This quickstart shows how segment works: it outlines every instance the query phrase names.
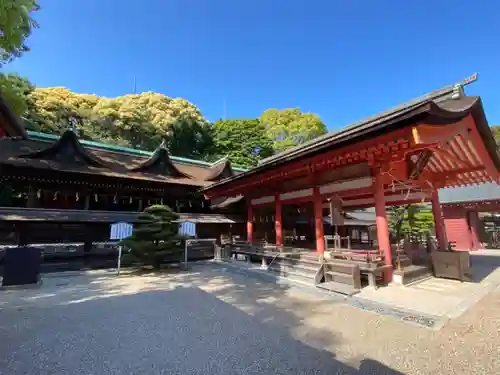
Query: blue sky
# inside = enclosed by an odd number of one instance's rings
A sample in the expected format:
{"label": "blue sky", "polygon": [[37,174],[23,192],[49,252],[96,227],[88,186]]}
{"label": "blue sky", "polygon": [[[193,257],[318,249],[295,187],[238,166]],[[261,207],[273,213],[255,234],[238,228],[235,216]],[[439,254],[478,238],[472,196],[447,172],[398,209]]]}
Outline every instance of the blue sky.
{"label": "blue sky", "polygon": [[499,1],[433,0],[406,1],[330,0],[104,0],[39,0],[43,9],[35,16],[40,25],[28,41],[33,50],[5,68],[29,77],[37,86],[64,86],[74,91],[112,97],[132,92],[135,75],[138,91],[156,91],[172,97],[183,97],[197,105],[208,119],[215,120],[223,116],[224,100],[227,104],[227,117],[257,117],[267,108],[299,107],[304,111],[317,113],[332,131],[424,93],[458,81],[476,72],[480,74],[479,81],[467,87],[467,94],[482,96],[490,125],[500,124],[500,28],[500,5]]}

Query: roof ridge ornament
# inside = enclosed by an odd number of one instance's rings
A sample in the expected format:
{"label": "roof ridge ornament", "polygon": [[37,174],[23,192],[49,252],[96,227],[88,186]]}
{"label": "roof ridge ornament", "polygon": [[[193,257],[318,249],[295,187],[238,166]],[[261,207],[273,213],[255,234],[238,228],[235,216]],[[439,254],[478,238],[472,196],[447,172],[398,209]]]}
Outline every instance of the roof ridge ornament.
{"label": "roof ridge ornament", "polygon": [[465,96],[464,87],[465,86],[477,81],[479,76],[478,73],[476,73],[466,78],[460,82],[454,85],[453,86],[453,92],[451,98],[454,99],[459,99],[464,96]]}
{"label": "roof ridge ornament", "polygon": [[162,141],[158,148],[158,149],[167,150],[168,150],[167,143],[166,139],[164,138],[162,138]]}
{"label": "roof ridge ornament", "polygon": [[74,116],[70,116],[68,119],[68,126],[67,131],[71,131],[72,132],[77,136],[79,136],[79,130],[77,125],[78,121]]}
{"label": "roof ridge ornament", "polygon": [[455,100],[462,98],[464,96],[464,92],[463,88],[461,84],[455,84],[453,88],[453,92],[451,98]]}

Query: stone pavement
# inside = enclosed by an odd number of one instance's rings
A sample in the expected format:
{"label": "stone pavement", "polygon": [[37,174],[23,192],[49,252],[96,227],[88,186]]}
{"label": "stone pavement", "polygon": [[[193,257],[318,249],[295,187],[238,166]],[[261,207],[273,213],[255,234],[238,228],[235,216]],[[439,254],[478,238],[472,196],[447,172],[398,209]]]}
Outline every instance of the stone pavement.
{"label": "stone pavement", "polygon": [[189,273],[116,277],[102,272],[81,276],[45,278],[43,286],[38,289],[0,291],[0,373],[9,375],[32,374],[282,374],[497,374],[500,367],[500,290],[495,291],[461,316],[435,331],[404,323],[391,317],[360,310],[338,299],[290,285],[276,285],[235,273],[228,267],[213,265],[197,266]]}
{"label": "stone pavement", "polygon": [[368,300],[419,313],[438,317],[455,318],[474,305],[477,301],[500,285],[500,251],[485,250],[471,253],[472,275],[473,282],[463,282],[454,280],[431,278],[409,286],[403,287],[395,285],[375,290],[365,288],[356,298]]}

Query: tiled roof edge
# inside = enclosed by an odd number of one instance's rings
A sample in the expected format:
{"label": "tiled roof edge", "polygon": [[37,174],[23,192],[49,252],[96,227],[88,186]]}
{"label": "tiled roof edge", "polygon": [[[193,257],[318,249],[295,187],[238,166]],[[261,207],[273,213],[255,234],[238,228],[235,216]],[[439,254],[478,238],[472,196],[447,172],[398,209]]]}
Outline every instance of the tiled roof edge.
{"label": "tiled roof edge", "polygon": [[[128,153],[134,155],[138,155],[151,157],[154,152],[122,146],[118,146],[104,143],[80,139],[79,138],[79,142],[83,145],[103,150],[107,150],[111,151]],[[204,161],[191,159],[182,157],[170,156],[170,159],[175,162],[179,163],[195,165],[206,167],[210,167],[214,164],[209,162]],[[61,137],[53,134],[33,131],[27,131],[29,138],[32,138],[44,140],[52,140],[56,141]],[[239,167],[233,167],[233,169],[237,171],[242,172],[246,171],[247,169]]]}

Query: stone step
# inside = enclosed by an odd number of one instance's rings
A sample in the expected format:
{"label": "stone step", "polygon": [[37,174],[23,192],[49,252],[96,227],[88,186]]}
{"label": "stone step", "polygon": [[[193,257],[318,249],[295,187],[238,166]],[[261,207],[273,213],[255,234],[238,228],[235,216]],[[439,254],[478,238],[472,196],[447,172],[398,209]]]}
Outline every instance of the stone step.
{"label": "stone step", "polygon": [[286,257],[279,257],[275,259],[273,263],[280,263],[290,265],[298,265],[302,266],[306,268],[317,269],[321,266],[321,263],[307,259],[292,258]]}
{"label": "stone step", "polygon": [[395,276],[399,276],[401,279],[401,285],[405,285],[426,279],[432,276],[432,272],[428,267],[415,265],[411,265],[403,268],[402,270],[395,270],[394,273]]}
{"label": "stone step", "polygon": [[269,269],[274,271],[278,270],[282,270],[288,272],[304,276],[309,278],[314,279],[315,276],[319,268],[315,269],[309,267],[305,267],[301,265],[289,265],[281,263],[273,263],[269,268]]}
{"label": "stone step", "polygon": [[316,253],[312,252],[301,252],[299,253],[286,253],[285,256],[288,257],[292,258],[296,258],[313,261],[319,262],[319,257]]}
{"label": "stone step", "polygon": [[325,273],[329,276],[330,276],[331,281],[334,282],[346,284],[351,285],[353,284],[353,277],[352,275],[340,272],[330,271],[326,271]]}
{"label": "stone step", "polygon": [[298,262],[315,266],[320,265],[320,263],[318,257],[314,257],[306,255],[307,256],[292,256],[287,255],[283,256],[277,257],[285,260],[289,260],[291,262]]}
{"label": "stone step", "polygon": [[325,283],[321,283],[316,285],[318,288],[337,293],[349,296],[359,293],[359,290],[348,284],[341,283],[337,282],[327,282]]}
{"label": "stone step", "polygon": [[294,270],[289,269],[285,269],[281,267],[274,267],[274,265],[272,265],[268,270],[275,274],[285,278],[291,281],[296,281],[302,283],[304,283],[310,285],[314,285],[314,274],[313,276],[306,274],[301,273]]}

